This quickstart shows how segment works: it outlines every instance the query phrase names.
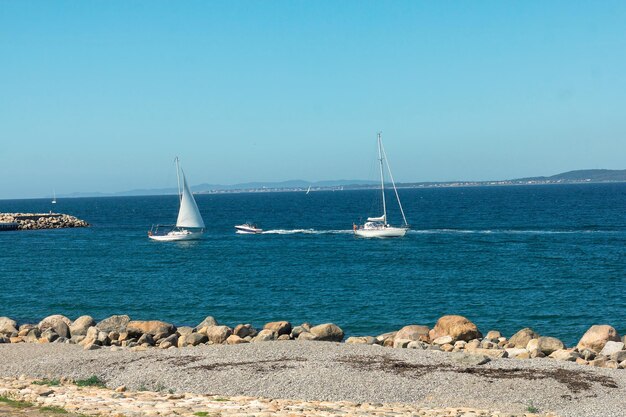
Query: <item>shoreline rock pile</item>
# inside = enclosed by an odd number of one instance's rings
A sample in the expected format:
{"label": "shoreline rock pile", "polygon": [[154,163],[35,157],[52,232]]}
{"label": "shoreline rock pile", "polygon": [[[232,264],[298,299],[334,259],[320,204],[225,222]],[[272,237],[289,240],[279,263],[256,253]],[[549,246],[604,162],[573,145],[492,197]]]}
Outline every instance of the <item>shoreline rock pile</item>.
{"label": "shoreline rock pile", "polygon": [[[345,339],[343,330],[332,322],[313,326],[307,322],[295,327],[288,321],[268,322],[260,331],[249,324],[239,324],[233,328],[219,324],[214,317],[208,316],[195,327],[183,326],[177,327],[172,324],[157,320],[147,321],[132,320],[128,315],[115,315],[97,322],[90,316],[82,316],[73,321],[62,315],[53,315],[45,318],[37,324],[20,324],[7,317],[0,317],[0,343],[67,343],[80,345],[87,351],[109,346],[113,349],[145,350],[152,347],[164,349],[203,345],[254,343],[270,341],[285,341],[296,340],[341,342]],[[351,336],[345,340],[345,344],[366,344],[384,347],[431,350],[447,352],[459,352],[473,356],[475,360],[484,363],[494,358],[507,358],[522,359],[547,358],[612,369],[626,369],[626,336],[621,338],[615,329],[608,325],[592,325],[575,346],[568,348],[556,337],[542,336],[529,328],[522,329],[508,339],[496,330],[491,330],[484,337],[475,324],[463,316],[449,315],[440,318],[432,329],[423,325],[408,325],[397,331],[382,334],[378,336]]]}
{"label": "shoreline rock pile", "polygon": [[18,224],[18,230],[29,230],[52,229],[67,228],[86,227],[90,226],[87,222],[71,215],[55,213],[0,213],[0,223],[12,223],[14,222]]}

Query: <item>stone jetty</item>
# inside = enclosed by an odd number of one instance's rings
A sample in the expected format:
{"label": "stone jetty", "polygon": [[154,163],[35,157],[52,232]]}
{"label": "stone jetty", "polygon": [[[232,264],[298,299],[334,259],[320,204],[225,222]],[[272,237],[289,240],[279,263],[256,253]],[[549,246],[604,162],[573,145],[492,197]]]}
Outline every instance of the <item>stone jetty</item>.
{"label": "stone jetty", "polygon": [[90,226],[87,222],[71,215],[58,213],[0,213],[0,224],[12,224],[17,226],[11,229],[24,230],[52,229],[65,228],[86,227]]}
{"label": "stone jetty", "polygon": [[[177,327],[172,324],[156,320],[149,321],[133,320],[127,315],[115,315],[97,322],[90,316],[81,316],[73,321],[62,315],[53,315],[43,319],[39,323],[21,324],[7,317],[0,317],[0,343],[57,343],[78,344],[86,350],[93,350],[105,348],[141,351],[155,348],[171,349],[203,345],[231,345],[272,341],[291,341],[296,340],[338,342],[344,342],[344,331],[334,323],[314,325],[307,323],[294,326],[288,321],[268,322],[260,330],[249,324],[239,324],[234,327],[219,324],[214,317],[208,316],[195,327],[185,326]],[[448,315],[440,318],[432,328],[419,324],[408,325],[398,330],[375,336],[352,336],[345,339],[345,344],[366,344],[398,349],[417,349],[446,352],[461,356],[469,363],[477,365],[484,364],[494,359],[505,359],[528,360],[538,358],[545,358],[610,369],[626,369],[626,337],[622,338],[612,326],[605,324],[591,326],[575,346],[568,347],[557,338],[539,334],[530,328],[524,328],[508,338],[496,330],[490,330],[484,335],[466,316]]]}

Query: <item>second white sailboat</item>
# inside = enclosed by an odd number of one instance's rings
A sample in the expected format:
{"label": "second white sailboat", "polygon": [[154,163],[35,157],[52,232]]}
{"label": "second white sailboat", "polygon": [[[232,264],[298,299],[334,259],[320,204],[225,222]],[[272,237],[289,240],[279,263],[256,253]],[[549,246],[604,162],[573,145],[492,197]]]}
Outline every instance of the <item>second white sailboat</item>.
{"label": "second white sailboat", "polygon": [[402,217],[404,225],[399,227],[390,226],[387,221],[387,208],[385,194],[385,190],[384,171],[383,166],[387,159],[382,142],[381,133],[378,133],[378,152],[380,169],[382,200],[382,216],[374,217],[368,217],[366,222],[360,226],[354,224],[353,229],[356,236],[368,238],[377,238],[400,237],[405,235],[409,227],[399,197],[395,183],[388,162],[386,164],[389,175]]}

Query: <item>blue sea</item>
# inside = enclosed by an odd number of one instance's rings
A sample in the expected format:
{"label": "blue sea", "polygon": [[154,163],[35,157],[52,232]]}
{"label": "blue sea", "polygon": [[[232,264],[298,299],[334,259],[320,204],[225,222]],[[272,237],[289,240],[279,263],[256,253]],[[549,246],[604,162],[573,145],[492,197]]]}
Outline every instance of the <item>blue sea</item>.
{"label": "blue sea", "polygon": [[[349,335],[374,335],[410,324],[432,325],[444,314],[461,314],[475,322],[484,333],[493,328],[508,336],[526,325],[543,334],[561,338],[567,344],[575,343],[591,324],[609,323],[626,334],[626,184],[583,184],[575,185],[405,189],[399,191],[412,230],[402,239],[370,240],[355,238],[351,232],[352,224],[378,212],[372,209],[378,193],[374,190],[197,195],[196,199],[209,230],[204,240],[193,242],[165,243],[148,240],[146,233],[154,223],[174,223],[178,208],[177,196],[60,199],[54,208],[48,200],[0,200],[0,212],[47,212],[52,209],[77,216],[91,223],[91,228],[55,230],[0,232],[0,314],[24,322],[33,322],[56,312],[73,318],[87,313],[98,320],[113,314],[127,314],[136,319],[160,319],[180,325],[194,325],[210,314],[223,324],[251,323],[257,327],[274,320],[317,323],[335,322]],[[256,222],[268,232],[261,235],[237,235],[233,226],[250,220]],[[401,219],[390,193],[390,221],[398,225]]]}

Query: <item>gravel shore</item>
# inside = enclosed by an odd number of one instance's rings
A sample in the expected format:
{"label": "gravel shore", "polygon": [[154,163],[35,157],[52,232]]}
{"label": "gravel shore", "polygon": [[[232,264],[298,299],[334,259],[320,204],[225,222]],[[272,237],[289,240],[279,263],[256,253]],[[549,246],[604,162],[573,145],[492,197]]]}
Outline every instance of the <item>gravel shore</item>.
{"label": "gravel shore", "polygon": [[514,413],[526,412],[530,407],[564,416],[623,416],[626,407],[626,373],[620,370],[580,366],[572,363],[543,359],[527,360],[495,359],[484,365],[466,364],[468,356],[432,351],[400,349],[385,349],[378,346],[291,341],[233,345],[202,346],[177,349],[137,351],[101,349],[87,352],[78,346],[65,344],[0,344],[0,376],[7,377],[27,376],[45,378],[85,378],[96,374],[112,388],[123,385],[132,390],[143,389],[220,395],[309,400],[416,404],[422,407],[472,407]]}

